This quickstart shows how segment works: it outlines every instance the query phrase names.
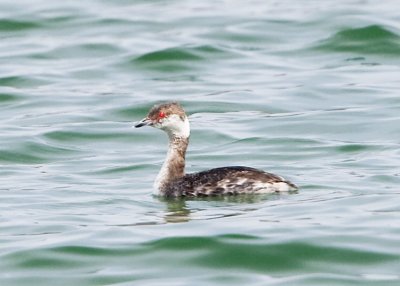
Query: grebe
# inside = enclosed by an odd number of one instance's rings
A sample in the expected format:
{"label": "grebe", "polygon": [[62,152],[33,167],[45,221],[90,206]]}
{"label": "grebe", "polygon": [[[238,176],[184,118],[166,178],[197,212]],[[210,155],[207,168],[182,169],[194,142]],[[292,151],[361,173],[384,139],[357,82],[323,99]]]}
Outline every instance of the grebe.
{"label": "grebe", "polygon": [[281,177],[277,175],[265,172],[254,168],[239,166],[233,166],[210,169],[210,170],[185,175],[185,156],[189,141],[190,131],[189,121],[182,107],[177,102],[172,102],[154,106],[149,112],[147,116],[135,125],[136,129],[143,126],[151,126],[162,130],[166,132],[169,138],[169,146],[166,158],[158,175],[155,181],[154,186],[156,194],[167,197],[195,197],[227,195],[248,194],[254,194],[297,191],[297,186]]}

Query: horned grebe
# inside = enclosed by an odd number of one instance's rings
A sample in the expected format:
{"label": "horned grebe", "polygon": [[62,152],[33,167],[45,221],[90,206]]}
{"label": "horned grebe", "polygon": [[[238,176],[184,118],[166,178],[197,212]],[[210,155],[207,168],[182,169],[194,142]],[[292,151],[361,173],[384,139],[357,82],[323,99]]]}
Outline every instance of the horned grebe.
{"label": "horned grebe", "polygon": [[155,181],[154,186],[156,194],[168,197],[189,197],[212,196],[246,194],[255,194],[293,191],[297,190],[297,186],[281,177],[277,175],[265,172],[257,169],[240,166],[233,166],[210,169],[210,170],[185,175],[185,156],[189,141],[190,131],[189,121],[183,109],[178,103],[173,102],[154,106],[146,117],[135,125],[136,128],[144,126],[151,126],[163,130],[168,134],[169,140],[169,147],[165,161]]}

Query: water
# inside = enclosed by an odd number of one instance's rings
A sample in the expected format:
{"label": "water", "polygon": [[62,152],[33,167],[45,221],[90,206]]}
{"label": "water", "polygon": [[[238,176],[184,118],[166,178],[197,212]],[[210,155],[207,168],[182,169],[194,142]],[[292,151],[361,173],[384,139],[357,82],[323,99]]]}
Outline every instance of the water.
{"label": "water", "polygon": [[[0,1],[0,285],[400,285],[400,198],[400,154],[399,150],[400,116],[400,30],[397,1],[150,1],[27,1]],[[256,197],[179,201],[164,201],[151,196],[152,183],[162,163],[166,149],[166,135],[152,128],[132,129],[133,122],[141,119],[153,104],[167,100],[179,100],[190,115],[192,134],[187,167],[190,172],[226,165],[246,165],[264,169],[283,175],[301,186],[299,193]]]}

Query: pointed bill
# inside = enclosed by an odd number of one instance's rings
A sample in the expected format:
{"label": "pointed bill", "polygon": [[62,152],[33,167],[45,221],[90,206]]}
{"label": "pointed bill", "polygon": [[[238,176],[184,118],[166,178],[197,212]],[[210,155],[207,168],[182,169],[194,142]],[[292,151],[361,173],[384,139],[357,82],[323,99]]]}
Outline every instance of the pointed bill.
{"label": "pointed bill", "polygon": [[136,123],[135,123],[134,127],[137,128],[145,126],[152,126],[153,124],[153,123],[150,119],[146,117],[147,118],[145,118],[140,121]]}

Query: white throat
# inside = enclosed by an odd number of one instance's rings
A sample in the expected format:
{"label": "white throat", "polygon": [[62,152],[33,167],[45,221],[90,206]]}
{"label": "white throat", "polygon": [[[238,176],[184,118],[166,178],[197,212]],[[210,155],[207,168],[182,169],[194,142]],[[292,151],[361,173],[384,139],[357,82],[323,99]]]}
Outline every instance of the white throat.
{"label": "white throat", "polygon": [[176,151],[174,147],[170,144],[168,150],[166,157],[162,166],[154,182],[153,189],[153,194],[156,195],[161,195],[162,193],[162,189],[165,183],[168,181],[169,177],[169,167],[170,163],[174,158],[176,155]]}
{"label": "white throat", "polygon": [[172,114],[161,123],[160,129],[164,130],[168,135],[171,141],[171,138],[189,138],[190,134],[190,126],[188,118],[185,116],[183,121],[182,119],[179,115],[173,114]]}
{"label": "white throat", "polygon": [[169,145],[167,155],[159,173],[154,183],[154,187],[153,194],[157,195],[161,194],[163,187],[172,180],[176,179],[184,175],[185,159],[185,155],[188,144],[188,140],[190,135],[190,126],[188,118],[185,116],[184,121],[177,115],[173,114],[164,120],[159,128],[163,130],[168,134],[169,140]]}

